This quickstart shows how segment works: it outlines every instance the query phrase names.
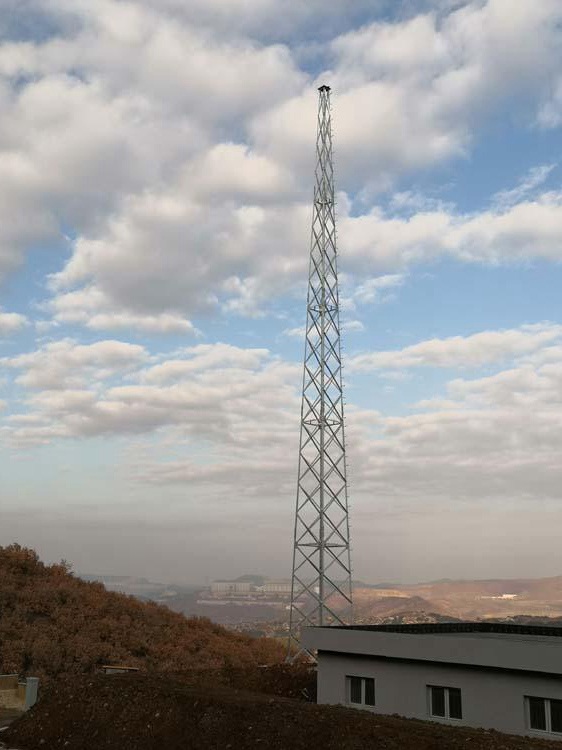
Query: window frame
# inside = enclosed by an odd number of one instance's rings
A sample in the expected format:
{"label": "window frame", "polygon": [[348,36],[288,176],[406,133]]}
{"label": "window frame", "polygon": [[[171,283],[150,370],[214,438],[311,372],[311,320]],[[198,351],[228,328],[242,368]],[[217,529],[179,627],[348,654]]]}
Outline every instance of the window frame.
{"label": "window frame", "polygon": [[[374,708],[376,705],[376,686],[374,677],[368,677],[357,675],[346,675],[346,704],[352,707],[357,707]],[[351,683],[352,679],[357,679],[361,681],[361,703],[351,701]],[[373,703],[366,703],[366,694],[367,690],[366,685],[367,680],[372,681],[373,689]]]}
{"label": "window frame", "polygon": [[[552,729],[551,701],[562,701],[562,698],[548,698],[540,696],[530,695],[525,695],[524,698],[526,724],[528,731],[542,735],[554,735],[558,737],[562,737],[562,730],[558,731]],[[531,716],[530,699],[540,700],[543,702],[543,706],[545,722],[545,729],[537,728],[531,726]]]}
{"label": "window frame", "polygon": [[[449,686],[430,684],[426,684],[427,696],[428,714],[431,719],[439,721],[463,722],[463,712],[462,689],[456,686]],[[444,708],[445,716],[433,714],[433,689],[444,690]],[[454,717],[450,715],[450,700],[449,691],[454,690],[459,692],[460,710],[461,717]]]}

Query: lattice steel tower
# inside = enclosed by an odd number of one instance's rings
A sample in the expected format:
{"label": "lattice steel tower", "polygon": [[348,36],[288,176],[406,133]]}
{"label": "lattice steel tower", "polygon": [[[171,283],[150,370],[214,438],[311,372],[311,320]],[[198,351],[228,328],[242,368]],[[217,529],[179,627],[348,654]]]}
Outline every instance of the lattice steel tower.
{"label": "lattice steel tower", "polygon": [[351,621],[352,597],[350,550],[340,336],[333,164],[330,95],[330,86],[320,86],[319,101],[314,194],[306,328],[297,497],[295,523],[289,646],[289,658],[304,650],[300,644],[300,628],[305,625],[345,624]]}

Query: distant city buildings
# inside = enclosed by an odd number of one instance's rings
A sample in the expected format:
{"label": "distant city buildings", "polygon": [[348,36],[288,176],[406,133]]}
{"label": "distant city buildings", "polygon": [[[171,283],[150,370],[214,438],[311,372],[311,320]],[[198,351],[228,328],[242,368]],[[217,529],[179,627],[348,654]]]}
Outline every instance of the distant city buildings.
{"label": "distant city buildings", "polygon": [[263,584],[262,589],[264,593],[273,593],[282,595],[286,595],[290,596],[291,592],[291,580],[268,580]]}
{"label": "distant city buildings", "polygon": [[267,594],[283,597],[291,595],[291,580],[281,579],[245,580],[236,580],[217,580],[212,582],[210,588],[211,594],[217,596],[241,596]]}
{"label": "distant city buildings", "polygon": [[213,581],[211,584],[211,593],[216,594],[249,594],[252,590],[254,588],[250,582],[244,581]]}
{"label": "distant city buildings", "polygon": [[518,595],[519,594],[506,593],[498,595],[481,596],[477,598],[483,599],[498,600],[513,600],[517,599]]}

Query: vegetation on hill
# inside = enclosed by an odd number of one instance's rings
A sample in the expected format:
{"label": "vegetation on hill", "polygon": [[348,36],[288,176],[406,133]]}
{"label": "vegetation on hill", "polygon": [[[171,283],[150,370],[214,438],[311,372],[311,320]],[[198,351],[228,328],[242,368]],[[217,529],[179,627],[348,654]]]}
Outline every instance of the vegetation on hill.
{"label": "vegetation on hill", "polygon": [[266,639],[255,639],[230,632],[204,618],[187,618],[160,605],[138,601],[132,597],[107,591],[101,583],[83,581],[72,575],[67,564],[44,565],[33,550],[11,545],[0,549],[0,673],[14,673],[34,675],[44,679],[66,674],[95,672],[104,664],[125,664],[149,671],[179,671],[196,668],[214,668],[279,662],[284,658],[284,648],[277,642]]}

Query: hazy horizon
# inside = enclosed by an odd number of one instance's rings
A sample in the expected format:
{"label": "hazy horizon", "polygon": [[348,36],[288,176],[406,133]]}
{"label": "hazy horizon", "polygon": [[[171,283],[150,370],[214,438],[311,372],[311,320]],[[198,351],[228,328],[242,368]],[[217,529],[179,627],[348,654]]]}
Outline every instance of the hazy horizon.
{"label": "hazy horizon", "polygon": [[[264,548],[260,557],[254,543],[254,555],[244,554],[245,540],[235,534],[222,561],[215,559],[216,552],[213,547],[208,548],[210,537],[201,539],[200,544],[187,555],[181,548],[183,539],[194,533],[187,527],[152,528],[149,524],[125,525],[112,525],[108,523],[42,519],[34,530],[31,520],[8,514],[3,517],[3,527],[0,536],[2,546],[14,542],[34,548],[46,562],[51,563],[66,559],[76,573],[104,575],[120,575],[145,577],[154,582],[184,584],[207,583],[214,579],[231,578],[253,573],[275,578],[290,578],[291,549],[290,536],[285,550],[274,556]],[[383,583],[415,584],[449,578],[455,580],[476,580],[553,577],[562,574],[562,570],[557,568],[556,533],[551,525],[548,536],[543,526],[535,530],[537,544],[542,541],[544,550],[550,544],[550,553],[541,555],[539,561],[532,549],[517,556],[517,540],[515,535],[503,551],[489,549],[486,556],[478,561],[473,556],[454,552],[455,537],[452,532],[439,557],[435,554],[430,567],[423,559],[423,541],[418,539],[417,546],[420,556],[420,565],[412,556],[412,539],[405,534],[402,544],[409,555],[407,565],[394,540],[387,540],[387,546],[381,546],[376,556],[366,554],[364,570],[359,570],[356,563],[353,578],[372,584]],[[27,530],[10,538],[8,529],[24,526]],[[192,562],[177,566],[177,561],[182,558]],[[409,527],[410,533],[416,535],[416,528]],[[378,569],[374,567],[373,561],[380,563]]]}

